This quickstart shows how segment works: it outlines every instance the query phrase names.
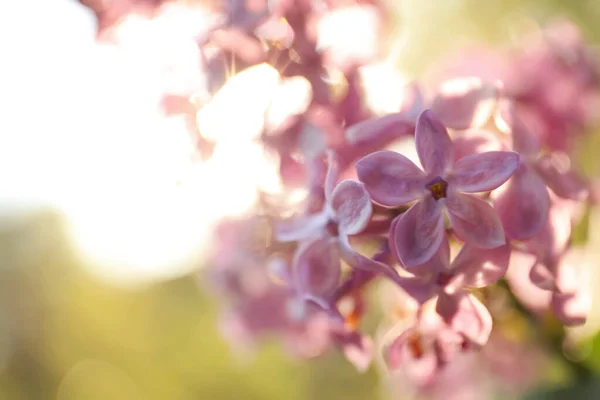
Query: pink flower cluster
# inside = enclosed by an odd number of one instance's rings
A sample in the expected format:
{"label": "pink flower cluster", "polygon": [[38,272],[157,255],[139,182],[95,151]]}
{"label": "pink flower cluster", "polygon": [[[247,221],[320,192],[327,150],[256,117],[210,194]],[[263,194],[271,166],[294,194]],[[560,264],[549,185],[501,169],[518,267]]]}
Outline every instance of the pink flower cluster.
{"label": "pink flower cluster", "polygon": [[[265,62],[279,68],[283,77],[301,76],[311,84],[311,98],[306,109],[291,111],[282,122],[272,123],[267,109],[260,142],[278,156],[281,180],[286,188],[305,187],[307,195],[299,210],[286,210],[273,199],[257,206],[257,215],[225,222],[216,234],[218,245],[202,280],[225,303],[224,331],[235,345],[254,343],[262,334],[278,334],[295,355],[307,357],[321,354],[333,343],[361,370],[367,369],[376,349],[381,349],[387,368],[402,371],[415,385],[428,386],[457,358],[480,350],[493,334],[493,318],[481,293],[505,278],[515,297],[528,307],[526,286],[534,286],[549,295],[549,308],[564,325],[584,324],[590,304],[576,267],[565,260],[571,250],[571,231],[588,202],[588,184],[578,171],[571,143],[585,131],[598,91],[598,68],[576,27],[564,21],[545,30],[542,39],[527,43],[528,51],[513,49],[492,70],[484,57],[469,57],[469,64],[446,69],[444,80],[426,97],[425,85],[409,84],[405,89],[407,101],[394,113],[378,117],[367,108],[359,70],[379,60],[384,12],[379,1],[229,1],[224,11],[224,21],[198,39],[208,91],[204,96],[206,103],[223,83],[225,66],[234,57],[241,69]],[[411,322],[386,343],[375,346],[359,325],[369,306],[365,290],[379,279],[388,281],[417,305]],[[326,27],[339,21],[365,29],[365,43],[352,41],[353,35],[332,35]],[[344,75],[347,88],[341,96],[335,96],[326,77],[333,69]],[[389,149],[398,140],[413,140],[418,160]],[[196,107],[184,96],[174,105],[175,112],[196,114]]]}

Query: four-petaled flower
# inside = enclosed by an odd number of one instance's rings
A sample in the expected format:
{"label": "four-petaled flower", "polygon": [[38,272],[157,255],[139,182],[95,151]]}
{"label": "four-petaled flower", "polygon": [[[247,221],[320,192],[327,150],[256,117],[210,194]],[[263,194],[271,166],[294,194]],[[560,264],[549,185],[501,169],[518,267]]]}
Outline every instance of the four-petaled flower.
{"label": "four-petaled flower", "polygon": [[384,150],[373,153],[356,162],[358,177],[374,201],[385,206],[395,207],[417,200],[394,224],[389,236],[403,265],[408,268],[427,262],[439,248],[444,236],[444,208],[448,211],[449,220],[455,234],[463,240],[479,248],[494,248],[505,244],[505,234],[497,214],[489,203],[469,193],[487,192],[497,188],[510,178],[519,165],[519,153],[507,151],[493,151],[465,156],[454,163],[453,144],[446,129],[429,109],[420,114],[415,131],[417,151],[424,172],[405,156],[392,151]]}
{"label": "four-petaled flower", "polygon": [[313,301],[326,309],[332,311],[332,303],[341,275],[341,258],[353,268],[380,273],[396,281],[401,279],[395,270],[386,264],[370,259],[353,250],[349,241],[349,235],[359,234],[371,220],[372,206],[371,200],[362,183],[348,179],[336,184],[340,174],[339,165],[334,154],[330,151],[328,172],[325,181],[325,206],[320,212],[285,221],[277,227],[276,236],[279,241],[300,241],[299,246],[294,256],[291,281],[300,296]]}

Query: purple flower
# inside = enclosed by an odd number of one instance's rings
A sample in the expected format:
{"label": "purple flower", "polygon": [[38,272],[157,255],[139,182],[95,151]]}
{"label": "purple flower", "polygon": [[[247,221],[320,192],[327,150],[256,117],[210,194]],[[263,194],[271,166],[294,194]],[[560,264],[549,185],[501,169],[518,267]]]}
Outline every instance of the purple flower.
{"label": "purple flower", "polygon": [[465,243],[455,258],[450,263],[450,250],[448,240],[445,239],[430,261],[411,269],[415,276],[414,278],[406,278],[403,287],[411,296],[422,303],[434,296],[441,295],[451,296],[457,293],[463,288],[481,288],[493,284],[505,275],[509,265],[510,248],[507,244],[491,249],[482,249]]}
{"label": "purple flower", "polygon": [[486,310],[487,319],[484,329],[480,330],[479,335],[472,338],[466,336],[454,327],[470,327],[472,332],[475,325],[471,317],[473,313],[486,308],[476,300],[474,304],[467,296],[462,296],[457,304],[457,311],[456,316],[451,325],[445,322],[432,306],[432,303],[425,304],[419,313],[416,323],[393,340],[391,344],[384,348],[384,357],[388,366],[392,370],[401,369],[409,380],[420,386],[429,384],[434,380],[444,367],[458,355],[474,348],[472,344],[483,345],[487,340],[491,331],[491,318]]}
{"label": "purple flower", "polygon": [[354,268],[383,274],[395,280],[399,279],[397,272],[388,265],[368,258],[353,250],[348,237],[357,234],[364,230],[371,218],[372,212],[371,200],[362,183],[352,180],[344,180],[336,185],[340,172],[336,158],[330,151],[329,156],[329,166],[325,182],[325,206],[320,212],[285,221],[277,226],[276,239],[283,242],[299,241],[300,243],[294,257],[292,269],[292,282],[300,296],[313,301],[327,309],[332,309],[330,302],[334,300],[334,293],[339,284],[341,269],[340,258]]}
{"label": "purple flower", "polygon": [[471,155],[454,162],[453,145],[446,129],[430,110],[426,110],[418,118],[415,133],[417,150],[424,172],[405,156],[391,151],[384,150],[368,155],[356,163],[359,180],[364,183],[373,200],[385,206],[394,207],[417,200],[406,213],[399,216],[390,233],[390,238],[401,262],[407,267],[413,267],[429,260],[438,249],[444,236],[444,208],[448,211],[449,220],[456,235],[472,245],[482,248],[494,248],[505,244],[504,232],[498,217],[492,207],[485,201],[468,193],[487,192],[500,186],[514,173],[519,164],[519,155],[514,152],[496,151]]}
{"label": "purple flower", "polygon": [[531,238],[539,232],[547,218],[550,205],[550,200],[547,185],[560,197],[581,200],[586,197],[588,191],[574,171],[568,168],[568,159],[560,165],[560,156],[556,153],[545,155],[540,155],[541,146],[539,142],[530,132],[517,115],[513,103],[508,100],[502,100],[499,105],[496,116],[496,122],[500,129],[510,134],[513,150],[518,151],[520,155],[519,167],[506,186],[498,193],[494,200],[494,204],[508,237],[518,240],[523,240]]}
{"label": "purple flower", "polygon": [[509,265],[510,253],[510,247],[505,245],[491,249],[481,249],[468,244],[464,245],[454,260],[450,263],[450,251],[447,239],[443,240],[442,244],[437,252],[430,261],[414,269],[416,276],[412,278],[405,278],[401,286],[409,295],[422,304],[435,297],[437,310],[447,324],[466,338],[471,342],[479,346],[483,346],[491,329],[491,318],[486,308],[474,297],[468,293],[467,289],[484,287],[494,283],[505,275]]}

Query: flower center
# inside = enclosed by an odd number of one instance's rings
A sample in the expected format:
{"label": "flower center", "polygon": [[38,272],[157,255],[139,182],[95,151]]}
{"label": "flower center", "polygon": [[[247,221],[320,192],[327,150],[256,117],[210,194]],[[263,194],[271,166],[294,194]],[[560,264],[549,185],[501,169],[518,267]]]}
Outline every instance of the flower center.
{"label": "flower center", "polygon": [[345,326],[353,330],[357,329],[364,310],[363,305],[358,293],[350,294],[343,297],[337,302],[338,309],[344,318],[344,322]]}
{"label": "flower center", "polygon": [[438,275],[436,283],[440,286],[444,287],[445,286],[448,284],[453,276],[451,273],[446,272],[442,272],[438,274]]}
{"label": "flower center", "polygon": [[408,346],[414,358],[419,359],[423,357],[424,355],[424,349],[421,340],[421,336],[419,333],[415,332],[413,333],[412,333],[408,339]]}
{"label": "flower center", "polygon": [[332,219],[329,219],[325,227],[329,235],[333,237],[338,237],[339,235],[339,227],[338,222]]}
{"label": "flower center", "polygon": [[448,183],[439,177],[437,177],[427,184],[426,187],[431,193],[432,197],[436,200],[446,197],[446,193],[448,185]]}

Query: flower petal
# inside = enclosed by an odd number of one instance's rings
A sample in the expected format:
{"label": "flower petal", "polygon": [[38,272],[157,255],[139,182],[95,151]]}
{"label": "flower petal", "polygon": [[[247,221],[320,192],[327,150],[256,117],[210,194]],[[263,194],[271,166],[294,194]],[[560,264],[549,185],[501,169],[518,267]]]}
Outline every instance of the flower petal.
{"label": "flower petal", "polygon": [[370,337],[361,334],[355,331],[344,330],[342,331],[332,333],[333,338],[337,345],[340,346],[347,360],[354,365],[359,372],[367,372],[373,358],[373,343]]}
{"label": "flower petal", "polygon": [[540,178],[526,166],[522,164],[505,187],[495,199],[494,204],[506,233],[507,237],[517,240],[525,240],[530,238],[537,234],[543,226],[548,217],[548,212],[550,204],[550,198],[546,186]]}
{"label": "flower petal", "polygon": [[390,138],[398,138],[407,134],[414,129],[414,122],[410,112],[399,112],[369,119],[353,125],[348,128],[345,132],[345,137],[348,143],[353,144],[362,143],[366,144],[373,141],[379,142],[381,140],[385,142],[390,140]]}
{"label": "flower petal", "polygon": [[359,234],[370,221],[372,213],[372,205],[370,197],[362,183],[352,180],[344,180],[335,187],[331,196],[331,206],[334,211],[338,221],[340,230],[349,235]]}
{"label": "flower petal", "polygon": [[575,293],[553,293],[551,303],[551,308],[556,317],[565,325],[570,326],[574,326],[581,325],[585,323],[589,314],[591,306],[591,299],[589,295],[578,291]]}
{"label": "flower petal", "polygon": [[452,182],[458,191],[470,193],[484,192],[492,190],[497,188],[509,179],[519,166],[519,156],[517,152],[501,151],[491,151],[486,153],[473,154],[462,158],[454,164]]}
{"label": "flower petal", "polygon": [[446,170],[452,163],[454,158],[452,142],[445,127],[434,114],[431,110],[426,110],[421,113],[418,119],[415,130],[415,139],[417,151],[420,160],[426,173],[431,176],[443,176]]}
{"label": "flower petal", "polygon": [[555,278],[550,270],[544,265],[538,262],[532,266],[529,272],[529,278],[533,284],[543,290],[554,291],[556,287]]}
{"label": "flower petal", "polygon": [[324,230],[328,219],[326,214],[322,213],[317,213],[297,218],[294,218],[278,222],[275,228],[275,238],[281,242],[286,242],[299,241],[319,236]]}
{"label": "flower petal", "polygon": [[496,134],[486,130],[471,130],[469,131],[464,131],[452,136],[454,149],[455,161],[472,154],[481,153],[491,151],[498,151],[505,150],[505,147]]}
{"label": "flower petal", "polygon": [[484,346],[488,340],[492,329],[492,318],[486,307],[474,296],[466,292],[460,292],[451,296],[444,294],[440,295],[437,305],[437,311],[454,331],[461,333],[473,344],[480,346]]}
{"label": "flower petal", "polygon": [[570,167],[570,160],[566,154],[553,153],[541,156],[536,163],[535,168],[546,184],[557,196],[568,199],[579,200],[584,200],[588,194],[588,189],[584,183],[582,178]]}
{"label": "flower petal", "polygon": [[496,103],[497,91],[493,85],[485,84],[479,77],[462,77],[446,81],[441,86],[438,94],[434,100],[431,108],[444,124],[447,128],[462,130],[474,127],[481,127],[488,121],[493,112]]}
{"label": "flower petal", "polygon": [[514,102],[510,100],[501,100],[498,104],[497,110],[495,116],[495,120],[496,124],[501,131],[511,135],[512,139],[512,146],[513,150],[518,152],[524,156],[527,155],[536,155],[539,151],[541,147],[539,141],[529,130],[522,120],[517,116]]}
{"label": "flower petal", "polygon": [[241,29],[230,27],[213,31],[210,35],[210,39],[211,43],[223,50],[231,52],[239,59],[251,65],[256,65],[267,60],[267,54],[260,40],[253,35],[247,33]]}
{"label": "flower petal", "polygon": [[545,222],[541,229],[533,238],[526,242],[526,246],[529,251],[541,258],[546,262],[556,262],[563,257],[570,244],[572,229],[572,211],[554,196],[551,199],[550,208]]}
{"label": "flower petal", "polygon": [[532,283],[529,275],[532,267],[537,263],[537,258],[530,254],[522,252],[514,249],[511,253],[511,260],[509,268],[506,274],[506,279],[511,291],[518,300],[520,304],[536,313],[541,312],[548,309],[551,295],[551,292],[541,289]]}
{"label": "flower petal", "polygon": [[424,173],[411,161],[406,157],[398,153],[387,150],[382,150],[371,154],[359,160],[356,164],[358,179],[365,184],[366,189],[369,193],[374,201],[385,206],[398,206],[415,200],[423,196],[426,192],[426,178]]}
{"label": "flower petal", "polygon": [[296,287],[300,294],[318,298],[327,299],[335,290],[340,279],[341,270],[340,255],[337,247],[331,239],[327,238],[315,240],[299,247],[295,255],[293,262],[293,279]]}
{"label": "flower petal", "polygon": [[425,348],[425,344],[420,343],[421,337],[418,331],[414,328],[410,328],[397,337],[389,346],[384,349],[384,358],[388,366],[392,370],[396,370],[401,369],[410,381],[420,384],[425,384],[431,381],[437,374],[439,367],[438,361],[435,352],[430,348]]}
{"label": "flower petal", "polygon": [[327,154],[327,159],[328,163],[324,186],[324,190],[326,199],[330,198],[337,183],[340,178],[342,172],[341,167],[338,156],[332,151],[328,149]]}
{"label": "flower petal", "polygon": [[508,270],[511,252],[508,244],[491,249],[484,249],[478,248],[469,244],[464,244],[461,250],[452,263],[453,275],[460,276],[461,285],[468,287],[480,288],[490,285],[503,277]]}
{"label": "flower petal", "polygon": [[441,272],[448,272],[450,265],[450,247],[447,235],[444,234],[441,244],[431,259],[420,265],[414,267],[410,269],[410,272],[420,277],[431,277],[432,275],[436,275]]}
{"label": "flower petal", "polygon": [[393,248],[396,249],[398,258],[407,269],[424,263],[432,258],[441,245],[445,233],[444,228],[444,221],[441,203],[436,201],[429,196],[411,206],[406,212],[399,217],[392,232]]}
{"label": "flower petal", "polygon": [[502,245],[506,242],[501,222],[496,212],[489,203],[472,195],[459,193],[454,192],[446,198],[446,203],[449,218],[452,228],[457,236],[466,242],[476,247],[487,249],[495,248]]}
{"label": "flower petal", "polygon": [[416,301],[418,304],[423,305],[429,300],[436,296],[439,292],[439,287],[433,282],[429,281],[425,281],[418,278],[414,278],[400,277],[399,285],[404,292],[406,294]]}
{"label": "flower petal", "polygon": [[341,235],[339,239],[339,247],[343,260],[352,267],[360,270],[377,273],[387,277],[396,283],[400,283],[402,280],[395,269],[388,265],[364,256],[354,250],[351,246],[346,236]]}

